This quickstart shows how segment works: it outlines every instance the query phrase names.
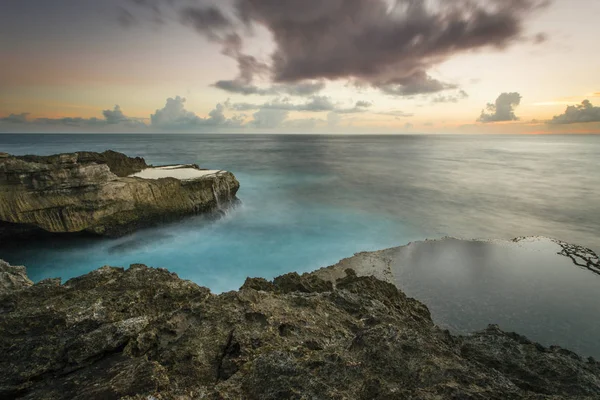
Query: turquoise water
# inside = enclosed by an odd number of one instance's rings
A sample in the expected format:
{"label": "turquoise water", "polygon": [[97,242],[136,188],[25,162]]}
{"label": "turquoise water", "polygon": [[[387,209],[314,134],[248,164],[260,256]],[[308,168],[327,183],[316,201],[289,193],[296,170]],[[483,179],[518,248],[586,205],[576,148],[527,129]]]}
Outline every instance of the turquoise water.
{"label": "turquoise water", "polygon": [[334,263],[357,252],[401,245],[414,240],[447,235],[470,238],[508,238],[531,235],[551,236],[600,250],[600,171],[598,160],[600,153],[600,136],[375,136],[307,135],[167,135],[0,135],[0,151],[16,154],[48,154],[81,150],[100,151],[110,149],[145,158],[151,164],[196,163],[206,168],[226,169],[235,173],[242,185],[238,196],[243,204],[216,222],[196,217],[113,240],[93,240],[75,239],[33,243],[19,247],[0,245],[0,257],[14,264],[25,264],[33,280],[59,276],[68,279],[104,265],[128,266],[131,262],[166,268],[217,292],[237,289],[248,275],[270,277],[291,271],[307,271]]}

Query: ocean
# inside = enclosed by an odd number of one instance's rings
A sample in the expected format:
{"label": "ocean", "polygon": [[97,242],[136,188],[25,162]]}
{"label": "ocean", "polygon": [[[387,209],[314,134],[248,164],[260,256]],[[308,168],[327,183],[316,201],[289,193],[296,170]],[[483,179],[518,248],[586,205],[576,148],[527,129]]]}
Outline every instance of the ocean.
{"label": "ocean", "polygon": [[549,236],[600,250],[600,135],[523,136],[367,135],[313,135],[61,134],[0,134],[0,151],[15,154],[50,154],[83,150],[102,151],[110,149],[145,158],[150,164],[196,163],[205,168],[231,170],[241,182],[240,205],[218,221],[196,216],[160,227],[144,230],[123,238],[102,240],[79,239],[31,243],[17,248],[0,245],[0,257],[13,264],[26,265],[33,280],[59,276],[66,280],[104,265],[127,266],[133,262],[167,268],[185,278],[220,292],[237,289],[248,276],[272,277],[292,271],[304,272],[332,264],[357,252],[397,246],[413,241],[444,236],[499,239],[533,235]]}

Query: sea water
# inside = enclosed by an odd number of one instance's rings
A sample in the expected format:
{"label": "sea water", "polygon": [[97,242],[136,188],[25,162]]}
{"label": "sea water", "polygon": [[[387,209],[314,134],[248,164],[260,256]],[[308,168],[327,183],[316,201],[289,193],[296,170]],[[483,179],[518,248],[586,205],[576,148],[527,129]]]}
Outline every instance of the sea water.
{"label": "sea water", "polygon": [[0,245],[0,257],[14,264],[26,265],[33,281],[58,276],[67,279],[105,265],[126,266],[136,262],[166,268],[217,292],[237,289],[247,276],[273,277],[291,271],[303,272],[332,264],[357,252],[402,245],[411,241],[448,235],[467,238],[510,238],[518,236],[539,235],[554,237],[600,250],[600,136],[488,136],[278,135],[86,134],[50,135],[2,134],[0,138],[0,151],[15,154],[50,154],[83,150],[92,151],[116,150],[132,156],[141,156],[153,165],[196,163],[204,168],[231,170],[242,184],[238,196],[242,204],[219,220],[194,217],[117,239],[101,240],[76,239],[53,242],[36,242],[18,247]]}
{"label": "sea water", "polygon": [[[520,236],[548,236],[600,250],[600,136],[461,136],[295,135],[119,135],[72,134],[66,135],[0,135],[0,151],[15,154],[50,154],[82,150],[99,151],[110,149],[145,158],[153,165],[197,163],[204,168],[233,171],[241,183],[240,205],[218,220],[197,216],[116,239],[69,238],[8,245],[0,242],[0,257],[15,265],[26,265],[33,281],[51,277],[69,279],[105,265],[124,267],[136,262],[169,269],[182,277],[220,292],[238,289],[247,276],[273,277],[292,271],[304,272],[326,266],[359,252],[403,245],[411,241],[447,236],[466,238],[508,239]],[[545,344],[554,343],[579,351],[583,355],[600,356],[600,347],[596,345],[600,276],[566,262],[556,266],[547,261],[557,254],[529,257],[493,252],[494,257],[481,258],[481,248],[464,243],[458,258],[446,240],[443,244],[423,247],[425,253],[404,268],[399,285],[404,291],[429,305],[436,323],[462,333],[484,328],[487,323],[501,322],[503,329],[520,331]]]}

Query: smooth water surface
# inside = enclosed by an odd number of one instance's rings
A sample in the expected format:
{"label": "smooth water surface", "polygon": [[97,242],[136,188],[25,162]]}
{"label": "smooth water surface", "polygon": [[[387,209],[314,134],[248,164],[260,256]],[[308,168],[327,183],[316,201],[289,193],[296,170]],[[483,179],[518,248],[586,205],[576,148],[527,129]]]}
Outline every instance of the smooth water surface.
{"label": "smooth water surface", "polygon": [[440,136],[258,135],[89,135],[0,135],[0,151],[16,154],[49,154],[81,150],[103,151],[109,148],[133,156],[143,156],[151,164],[197,163],[204,168],[229,170],[235,173],[242,185],[238,196],[243,204],[218,222],[195,217],[177,223],[143,231],[115,240],[72,240],[31,244],[17,248],[0,245],[0,257],[12,263],[26,265],[33,280],[59,276],[66,279],[107,264],[121,266],[137,263],[166,268],[217,292],[239,288],[246,276],[272,277],[290,271],[307,271],[336,262],[357,252],[401,245],[411,241],[448,235],[469,238],[507,238],[530,235],[551,236],[600,250],[600,136]]}
{"label": "smooth water surface", "polygon": [[492,321],[506,331],[515,331],[545,345],[560,345],[585,356],[593,356],[600,359],[600,324],[597,318],[600,314],[599,290],[600,276],[596,273],[576,266],[569,257],[557,254],[563,249],[549,239],[527,239],[518,243],[508,242],[464,241],[453,239],[412,243],[408,246],[386,251],[387,255],[393,260],[391,264],[396,283],[407,295],[417,298],[428,306],[436,323],[440,326],[460,334],[484,329]]}

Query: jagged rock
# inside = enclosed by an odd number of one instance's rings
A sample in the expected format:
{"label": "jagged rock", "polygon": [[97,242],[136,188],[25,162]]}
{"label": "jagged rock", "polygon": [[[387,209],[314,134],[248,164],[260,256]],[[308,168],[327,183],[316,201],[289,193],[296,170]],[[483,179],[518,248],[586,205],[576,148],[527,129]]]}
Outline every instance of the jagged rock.
{"label": "jagged rock", "polygon": [[139,157],[129,157],[124,154],[110,150],[108,150],[102,153],[92,152],[81,152],[66,154],[62,154],[47,156],[39,156],[35,155],[17,156],[15,158],[29,162],[41,164],[53,164],[76,163],[81,165],[94,164],[106,164],[109,168],[111,172],[120,177],[126,177],[149,167],[143,158]]}
{"label": "jagged rock", "polygon": [[13,291],[24,289],[34,284],[27,276],[25,267],[21,266],[12,266],[0,259],[0,295]]}
{"label": "jagged rock", "polygon": [[[100,235],[118,236],[144,226],[194,213],[210,211],[234,199],[240,184],[234,175],[225,171],[192,179],[145,179],[128,176],[149,167],[142,158],[131,158],[119,153],[109,151],[102,153],[83,152],[48,156],[0,157],[0,237],[8,238],[43,231],[55,233],[87,232]],[[199,170],[197,166],[187,166]]]}
{"label": "jagged rock", "polygon": [[455,336],[434,326],[426,306],[404,295],[395,286],[371,276],[358,276],[350,271],[333,285],[319,278],[319,274],[289,275],[270,281],[249,278],[239,291],[216,295],[165,270],[133,265],[128,269],[105,267],[66,282],[32,286],[0,296],[0,398],[51,399],[362,399],[597,399],[600,395],[600,364],[559,348],[545,348],[516,334],[507,333],[494,326],[470,336]]}

